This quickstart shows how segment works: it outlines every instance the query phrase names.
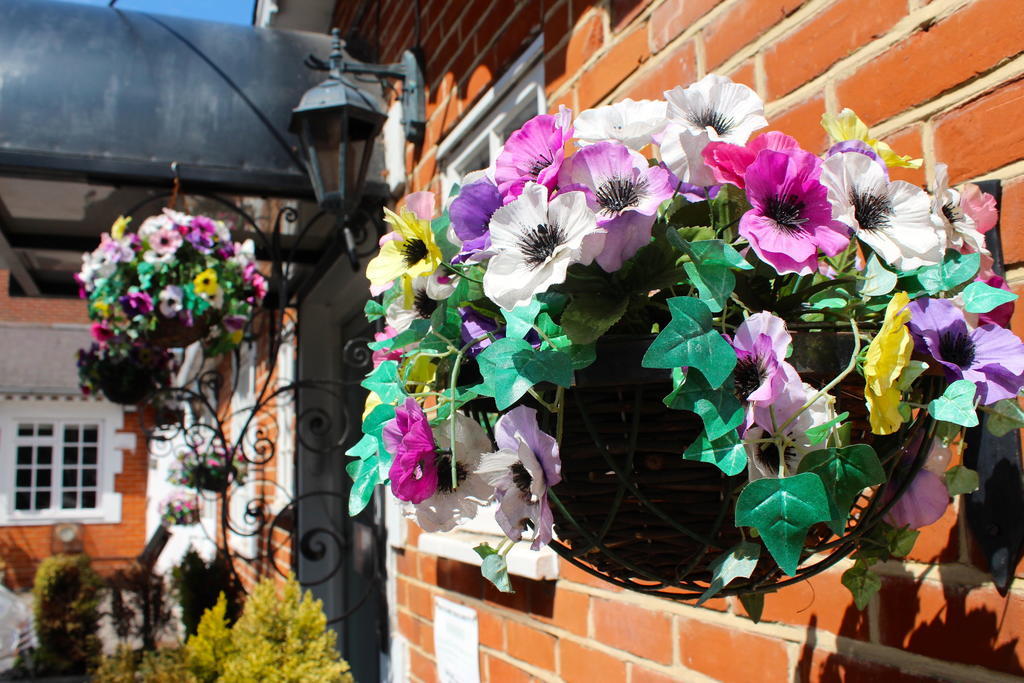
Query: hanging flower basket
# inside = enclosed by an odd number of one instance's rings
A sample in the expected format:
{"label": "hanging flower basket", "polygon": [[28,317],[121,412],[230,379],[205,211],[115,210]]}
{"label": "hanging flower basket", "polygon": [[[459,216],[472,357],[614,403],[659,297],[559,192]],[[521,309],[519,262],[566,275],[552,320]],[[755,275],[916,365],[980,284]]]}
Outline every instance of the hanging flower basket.
{"label": "hanging flower basket", "polygon": [[[397,213],[385,210],[393,231],[366,270],[375,299],[366,305],[367,318],[385,323],[372,344],[374,369],[361,385],[370,392],[361,439],[350,451],[351,514],[365,507],[376,484],[387,483],[421,526],[430,531],[454,529],[491,502],[507,541],[478,548],[485,577],[509,590],[504,557],[515,542],[549,545],[569,561],[620,587],[682,599],[766,592],[806,578],[857,552],[844,580],[862,606],[878,583],[866,577],[873,562],[908,554],[920,527],[939,519],[951,496],[971,490],[973,472],[948,465],[948,447],[986,411],[990,430],[1002,432],[1024,425],[1016,400],[1024,384],[1024,343],[1006,328],[1014,296],[993,272],[982,234],[995,223],[994,202],[975,188],[949,189],[941,164],[932,193],[889,177],[890,166],[920,166],[876,140],[850,110],[822,119],[835,145],[819,158],[779,131],[752,135],[767,126],[761,102],[750,89],[713,74],[656,102],[623,102],[572,116],[568,110],[536,117],[511,135],[491,168],[467,176],[439,217],[431,193],[414,193]],[[658,161],[639,154],[652,145]]]}
{"label": "hanging flower basket", "polygon": [[223,446],[201,446],[180,451],[177,456],[176,466],[168,478],[169,482],[179,486],[218,493],[224,493],[232,482],[238,485],[243,484],[246,472],[244,456],[241,451],[235,451],[233,458]]}
{"label": "hanging flower basket", "polygon": [[165,526],[185,526],[197,524],[199,520],[199,502],[196,495],[182,492],[174,492],[160,503],[160,513],[161,523]]}
{"label": "hanging flower basket", "polygon": [[111,339],[104,342],[95,342],[90,348],[79,350],[77,363],[82,391],[87,395],[101,392],[106,399],[112,402],[125,405],[136,405],[157,389],[169,384],[173,368],[173,357],[165,349],[149,347],[141,344],[130,344],[118,339]]}
{"label": "hanging flower basket", "polygon": [[266,294],[266,281],[256,269],[253,242],[233,243],[226,224],[203,216],[192,216],[166,209],[162,214],[148,218],[141,224],[137,233],[126,233],[128,220],[120,217],[109,232],[102,235],[100,246],[92,253],[83,255],[83,268],[76,278],[80,286],[80,295],[89,300],[89,313],[99,334],[123,337],[166,348],[176,348],[202,341],[209,356],[229,352],[241,342],[245,325]]}

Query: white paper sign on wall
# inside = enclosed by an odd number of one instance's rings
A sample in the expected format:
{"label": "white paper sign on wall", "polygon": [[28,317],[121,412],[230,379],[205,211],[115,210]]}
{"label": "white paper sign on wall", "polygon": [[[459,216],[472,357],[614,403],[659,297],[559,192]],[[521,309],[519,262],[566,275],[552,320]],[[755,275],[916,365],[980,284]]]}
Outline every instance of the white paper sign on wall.
{"label": "white paper sign on wall", "polygon": [[436,596],[434,602],[434,642],[436,657],[438,678],[441,683],[480,683],[479,665],[479,637],[477,612],[473,609]]}

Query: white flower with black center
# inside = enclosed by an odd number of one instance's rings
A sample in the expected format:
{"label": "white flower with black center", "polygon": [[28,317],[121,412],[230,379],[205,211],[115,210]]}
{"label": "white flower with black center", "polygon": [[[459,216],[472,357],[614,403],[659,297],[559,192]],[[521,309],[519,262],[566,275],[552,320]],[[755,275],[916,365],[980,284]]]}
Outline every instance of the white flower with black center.
{"label": "white flower with black center", "polygon": [[404,277],[399,284],[399,294],[388,306],[385,312],[386,323],[399,333],[405,331],[415,319],[429,319],[437,307],[437,300],[429,295],[428,289],[430,276],[420,276],[415,278]]}
{"label": "white flower with black center", "polygon": [[898,180],[890,182],[883,167],[866,155],[856,152],[845,152],[831,156],[822,167],[821,183],[827,187],[833,218],[851,228],[859,239],[874,250],[882,260],[900,270],[907,271],[941,262],[945,249],[945,234],[932,222],[930,197],[923,190],[907,182]]}
{"label": "white flower with black center", "polygon": [[603,141],[617,141],[634,150],[639,150],[652,142],[652,137],[661,131],[666,124],[667,103],[663,101],[649,100],[636,101],[627,98],[613,104],[583,111],[574,121],[574,132],[578,145],[583,146]]}
{"label": "white flower with black center", "polygon": [[508,311],[528,303],[532,297],[565,280],[567,268],[574,263],[590,263],[603,246],[603,233],[598,232],[596,214],[588,207],[585,193],[576,191],[559,194],[548,203],[548,188],[536,183],[527,183],[517,199],[494,212],[489,225],[493,254],[483,278],[483,289],[487,297]]}
{"label": "white flower with black center", "polygon": [[478,505],[487,504],[494,497],[494,488],[479,471],[482,454],[492,449],[492,443],[481,425],[461,413],[456,413],[455,422],[456,460],[454,481],[452,475],[450,429],[448,422],[444,421],[431,429],[438,448],[437,463],[438,487],[435,493],[418,504],[406,503],[407,516],[415,517],[418,525],[426,532],[448,531],[476,516]]}
{"label": "white flower with black center", "polygon": [[[743,435],[744,446],[748,457],[748,474],[750,481],[767,477],[782,477],[796,474],[799,464],[806,454],[822,447],[822,444],[812,444],[806,433],[810,428],[827,423],[835,417],[835,398],[827,394],[818,395],[818,390],[796,377],[771,404],[755,406],[753,413],[753,423]],[[812,403],[805,409],[800,409],[813,399]]]}
{"label": "white flower with black center", "polygon": [[707,133],[711,141],[721,141],[743,146],[753,132],[769,125],[764,116],[764,103],[749,86],[732,82],[729,78],[715,74],[709,74],[702,79],[686,88],[679,86],[664,93],[668,103],[667,114],[669,121],[681,125],[694,134]]}
{"label": "white flower with black center", "polygon": [[666,167],[680,180],[695,186],[706,187],[716,183],[715,177],[703,158],[703,150],[711,140],[707,131],[694,131],[690,128],[671,121],[666,127],[662,136],[660,146],[660,156]]}
{"label": "white flower with black center", "polygon": [[965,248],[970,252],[987,252],[983,234],[978,231],[974,220],[962,210],[960,193],[948,185],[948,166],[941,162],[935,166],[935,188],[932,201],[932,220],[945,232],[948,246],[959,250]]}

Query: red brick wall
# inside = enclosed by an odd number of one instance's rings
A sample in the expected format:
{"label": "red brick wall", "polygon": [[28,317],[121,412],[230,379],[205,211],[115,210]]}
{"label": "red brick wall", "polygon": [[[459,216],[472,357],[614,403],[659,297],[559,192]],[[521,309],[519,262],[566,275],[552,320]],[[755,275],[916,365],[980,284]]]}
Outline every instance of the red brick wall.
{"label": "red brick wall", "polygon": [[[924,157],[924,169],[895,171],[893,176],[924,185],[932,179],[936,162],[949,163],[951,182],[993,178],[1004,180],[1003,240],[1011,285],[1024,293],[1024,139],[1020,125],[1024,108],[1024,7],[1019,0],[532,0],[509,1],[381,0],[378,26],[375,11],[365,12],[360,26],[353,23],[363,2],[339,2],[334,25],[380,39],[385,62],[416,42],[414,7],[421,6],[420,32],[428,85],[426,142],[406,149],[412,189],[439,189],[436,147],[536,34],[544,33],[544,63],[549,108],[564,104],[577,111],[625,97],[658,99],[663,91],[716,70],[756,89],[765,101],[771,127],[793,134],[807,148],[820,152],[828,140],[819,125],[821,113],[851,107],[900,153]],[[753,625],[736,600],[712,600],[703,608],[619,592],[563,563],[558,582],[513,581],[518,593],[506,597],[483,583],[476,568],[418,552],[414,525],[404,552],[398,553],[398,630],[410,641],[412,680],[434,681],[432,596],[439,595],[476,608],[479,614],[483,680],[661,681],[709,678],[732,681],[996,679],[997,673],[1024,676],[1024,588],[1018,580],[1005,599],[996,593],[956,507],[923,533],[909,563],[884,567],[883,590],[863,614],[854,608],[837,570],[767,597],[764,622]],[[1024,333],[1024,307],[1019,306],[1014,329]]]}
{"label": "red brick wall", "polygon": [[84,324],[89,322],[87,308],[85,300],[57,297],[41,297],[11,296],[9,292],[10,280],[9,271],[0,269],[0,322],[41,324],[64,323]]}

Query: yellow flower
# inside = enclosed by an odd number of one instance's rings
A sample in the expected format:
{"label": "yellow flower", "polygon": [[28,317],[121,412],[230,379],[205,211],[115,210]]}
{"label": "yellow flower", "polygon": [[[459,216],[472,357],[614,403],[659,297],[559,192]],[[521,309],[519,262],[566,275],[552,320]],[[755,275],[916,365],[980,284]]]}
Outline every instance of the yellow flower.
{"label": "yellow flower", "polygon": [[897,383],[902,372],[909,362],[913,347],[913,341],[906,324],[910,317],[909,311],[905,310],[909,302],[909,296],[904,292],[895,293],[887,307],[882,327],[868,348],[864,368],[866,385],[865,392],[872,432],[881,435],[894,433],[903,421],[898,409],[901,396]]}
{"label": "yellow flower", "polygon": [[94,310],[103,318],[109,317],[110,313],[110,307],[108,303],[104,301],[96,301],[92,303],[92,305]]}
{"label": "yellow flower", "polygon": [[365,401],[364,408],[361,419],[364,421],[373,409],[382,403],[381,398],[373,391],[369,392]]}
{"label": "yellow flower", "polygon": [[204,294],[212,296],[216,294],[218,289],[218,280],[216,272],[212,268],[208,268],[196,276],[193,281],[194,289],[197,294]]}
{"label": "yellow flower", "polygon": [[834,142],[840,142],[854,140],[863,141],[875,150],[888,167],[904,167],[914,169],[921,168],[923,159],[913,159],[909,156],[901,156],[896,154],[888,144],[870,137],[867,125],[849,108],[844,108],[838,116],[827,113],[822,115],[822,125]]}
{"label": "yellow flower", "polygon": [[120,216],[113,224],[110,231],[111,237],[118,240],[122,239],[129,222],[131,221],[131,218],[127,218],[123,216]]}
{"label": "yellow flower", "polygon": [[232,344],[237,346],[242,341],[243,335],[243,330],[237,330],[228,335],[228,339]]}
{"label": "yellow flower", "polygon": [[366,274],[372,285],[381,287],[404,275],[415,277],[434,273],[441,261],[441,253],[434,239],[429,221],[421,219],[408,209],[403,209],[399,215],[385,208],[385,221],[392,225],[394,231],[382,246],[378,255],[368,263]]}

